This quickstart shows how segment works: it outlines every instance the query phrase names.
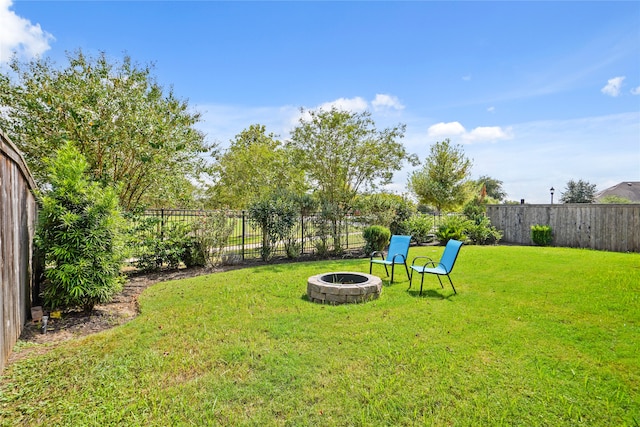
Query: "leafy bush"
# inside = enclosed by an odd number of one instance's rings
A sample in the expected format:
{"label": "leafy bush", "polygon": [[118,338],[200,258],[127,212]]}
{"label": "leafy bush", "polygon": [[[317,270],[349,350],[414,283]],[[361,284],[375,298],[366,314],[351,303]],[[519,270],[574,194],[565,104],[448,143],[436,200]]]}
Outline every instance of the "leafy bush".
{"label": "leafy bush", "polygon": [[[315,243],[316,253],[319,257],[325,257],[331,254],[339,255],[344,252],[341,241],[341,223],[345,216],[338,205],[327,202],[320,203],[320,212],[313,218],[313,224],[315,231],[315,236],[317,239]],[[332,244],[330,242],[331,238]]]}
{"label": "leafy bush", "polygon": [[145,217],[136,219],[136,235],[131,242],[133,246],[136,268],[146,272],[156,271],[165,266],[172,269],[178,268],[180,264],[187,256],[191,256],[195,244],[190,232],[190,226],[181,222],[174,222],[162,226],[160,217]]}
{"label": "leafy bush", "polygon": [[549,246],[552,241],[552,230],[550,226],[536,224],[531,226],[531,238],[534,244],[541,246]]}
{"label": "leafy bush", "polygon": [[275,245],[280,241],[284,241],[290,238],[298,213],[295,203],[291,200],[275,195],[261,199],[255,202],[250,205],[248,210],[249,218],[253,223],[261,229],[263,234],[262,239],[261,257],[265,261],[271,258],[272,252]]}
{"label": "leafy bush", "polygon": [[194,266],[201,266],[206,265],[212,267],[221,262],[223,249],[227,243],[233,231],[233,225],[228,218],[227,212],[223,211],[210,211],[199,217],[193,226],[193,235],[185,253],[184,262],[187,267]]}
{"label": "leafy bush", "polygon": [[123,222],[118,207],[117,191],[110,187],[104,187],[87,179],[86,172],[88,165],[83,155],[70,143],[66,143],[50,162],[48,170],[51,189],[42,195],[42,209],[40,213],[36,243],[44,254],[46,267],[45,272],[46,283],[42,294],[45,306],[50,308],[65,309],[81,307],[89,313],[96,304],[109,301],[121,288],[124,280],[119,271],[124,255],[121,228]]}
{"label": "leafy bush", "polygon": [[472,221],[469,225],[466,234],[469,240],[475,244],[483,245],[488,244],[495,244],[501,239],[503,234],[493,226],[491,224],[490,220],[485,216],[478,216],[475,221]]}
{"label": "leafy bush", "polygon": [[446,244],[449,240],[453,239],[462,241],[466,241],[466,235],[467,231],[473,222],[462,215],[448,215],[438,228],[436,235],[441,244]]}
{"label": "leafy bush", "polygon": [[418,244],[431,242],[434,237],[434,219],[432,215],[418,213],[402,223],[403,234],[409,234]]}
{"label": "leafy bush", "polygon": [[415,213],[416,209],[414,203],[398,195],[382,193],[365,196],[360,198],[356,202],[355,208],[359,211],[360,221],[367,225],[382,225],[389,228],[392,234],[404,234],[403,222],[409,219]]}
{"label": "leafy bush", "polygon": [[472,222],[467,226],[466,235],[470,242],[481,245],[497,243],[502,237],[503,233],[495,228],[491,223],[489,219],[486,215],[486,201],[484,202],[478,199],[475,199],[466,204],[463,211],[465,216]]}
{"label": "leafy bush", "polygon": [[390,230],[386,227],[377,225],[373,225],[368,227],[363,230],[363,237],[366,242],[364,249],[365,253],[370,254],[375,251],[382,251],[386,246],[389,242],[391,234]]}

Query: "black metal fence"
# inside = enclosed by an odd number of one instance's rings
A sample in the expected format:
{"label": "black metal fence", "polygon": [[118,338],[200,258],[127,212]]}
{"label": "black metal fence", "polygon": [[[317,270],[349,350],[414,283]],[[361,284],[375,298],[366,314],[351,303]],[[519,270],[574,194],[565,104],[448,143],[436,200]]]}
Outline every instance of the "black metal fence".
{"label": "black metal fence", "polygon": [[[262,230],[250,220],[246,211],[219,211],[172,209],[149,209],[142,214],[142,218],[155,218],[154,227],[140,232],[153,233],[157,238],[164,239],[169,233],[174,233],[176,228],[191,230],[197,229],[197,223],[213,213],[224,214],[228,226],[231,231],[226,242],[223,246],[221,257],[223,263],[233,263],[262,258]],[[364,247],[365,242],[362,236],[362,231],[366,226],[360,217],[353,215],[348,215],[338,221],[332,221],[318,214],[300,215],[293,228],[290,237],[275,244],[271,249],[271,257],[292,257],[290,246],[294,245],[296,256],[320,254],[338,249],[348,252],[359,250]]]}

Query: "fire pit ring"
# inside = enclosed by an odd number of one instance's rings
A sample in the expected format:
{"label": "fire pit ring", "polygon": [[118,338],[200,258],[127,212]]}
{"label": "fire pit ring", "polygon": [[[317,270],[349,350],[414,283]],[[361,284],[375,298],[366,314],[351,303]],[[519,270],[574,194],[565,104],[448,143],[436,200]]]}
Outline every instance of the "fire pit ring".
{"label": "fire pit ring", "polygon": [[344,272],[330,272],[309,277],[307,287],[307,295],[310,301],[317,303],[337,305],[338,304],[367,302],[367,301],[378,298],[382,290],[382,281],[379,277],[364,273]]}

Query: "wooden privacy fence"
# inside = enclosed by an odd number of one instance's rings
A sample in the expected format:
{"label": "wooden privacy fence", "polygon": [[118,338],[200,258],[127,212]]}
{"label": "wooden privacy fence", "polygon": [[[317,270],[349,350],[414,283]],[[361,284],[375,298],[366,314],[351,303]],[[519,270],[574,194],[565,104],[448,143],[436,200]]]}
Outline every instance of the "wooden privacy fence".
{"label": "wooden privacy fence", "polygon": [[503,231],[503,242],[527,245],[532,244],[530,233],[530,227],[537,224],[551,226],[553,236],[552,246],[580,248],[587,248],[619,252],[640,252],[640,204],[562,204],[554,205],[547,204],[543,205],[488,205],[487,210],[487,215],[495,227]]}
{"label": "wooden privacy fence", "polygon": [[32,261],[33,245],[37,216],[37,202],[32,192],[35,188],[35,184],[20,153],[12,142],[0,131],[0,296],[0,372],[4,367],[6,361],[21,333],[31,307],[31,295],[35,278]]}

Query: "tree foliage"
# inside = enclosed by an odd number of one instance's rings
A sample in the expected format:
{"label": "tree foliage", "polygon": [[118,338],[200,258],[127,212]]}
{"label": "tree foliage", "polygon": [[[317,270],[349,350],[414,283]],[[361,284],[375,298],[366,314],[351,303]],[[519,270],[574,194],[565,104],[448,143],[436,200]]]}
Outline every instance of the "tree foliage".
{"label": "tree foliage", "polygon": [[620,196],[614,195],[611,195],[600,198],[597,203],[604,204],[630,204],[634,203],[634,202],[627,198]]}
{"label": "tree foliage", "polygon": [[502,181],[496,179],[486,175],[483,175],[475,181],[477,186],[480,189],[481,195],[484,191],[484,196],[492,199],[498,202],[502,202],[507,196],[507,194],[502,187],[503,183]]}
{"label": "tree foliage", "polygon": [[209,195],[209,205],[216,207],[221,206],[238,209],[244,209],[264,195],[279,190],[289,190],[296,193],[302,193],[305,189],[303,172],[294,166],[289,150],[271,133],[267,134],[264,125],[254,124],[237,135],[227,150],[218,157],[218,162],[213,168],[216,181]]}
{"label": "tree foliage", "polygon": [[358,197],[356,201],[355,206],[359,214],[358,217],[361,222],[371,225],[381,225],[389,228],[392,234],[403,234],[404,230],[403,223],[411,217],[416,212],[416,208],[413,202],[402,196],[394,194],[382,193],[375,193],[368,195]]}
{"label": "tree foliage", "polygon": [[189,203],[194,187],[192,183],[207,172],[207,164],[201,156],[215,148],[204,143],[204,135],[193,127],[200,119],[200,114],[191,112],[187,102],[177,99],[171,90],[167,93],[152,79],[150,67],[139,67],[127,56],[120,62],[111,63],[104,52],[93,58],[79,51],[67,55],[68,62],[65,68],[58,68],[49,60],[39,59],[25,64],[14,60],[10,65],[11,73],[0,75],[0,125],[21,150],[36,180],[41,184],[46,180],[45,160],[68,140],[73,140],[88,162],[88,172],[98,181],[119,184],[119,199],[122,206],[131,209],[141,204],[152,205],[184,205]]}
{"label": "tree foliage", "polygon": [[561,194],[560,201],[562,203],[594,203],[596,196],[596,185],[580,179],[579,181],[570,180],[567,184],[565,191]]}
{"label": "tree foliage", "polygon": [[261,257],[265,261],[271,258],[274,248],[279,241],[288,241],[297,218],[300,211],[292,198],[285,197],[281,194],[274,193],[265,196],[255,201],[250,205],[248,210],[249,218],[255,225],[261,229],[262,233]]}
{"label": "tree foliage", "polygon": [[412,173],[409,179],[408,186],[416,195],[421,203],[434,206],[438,212],[453,210],[462,206],[471,196],[472,184],[469,179],[472,162],[465,156],[461,146],[451,144],[450,140],[446,139],[431,146],[430,153],[422,169]]}
{"label": "tree foliage", "polygon": [[75,147],[68,142],[58,152],[50,163],[48,181],[51,185],[50,190],[41,196],[42,208],[40,213],[36,242],[44,254],[46,266],[45,272],[46,282],[43,296],[46,307],[63,309],[81,307],[90,312],[95,304],[109,301],[121,288],[123,280],[120,275],[120,267],[123,256],[123,240],[120,233],[121,220],[116,192],[110,187],[104,188],[96,182],[89,181],[86,176],[87,162]]}
{"label": "tree foliage", "polygon": [[334,109],[328,110],[302,110],[302,116],[297,127],[293,131],[288,145],[294,152],[299,166],[306,174],[322,203],[334,205],[343,211],[349,210],[356,195],[366,189],[373,189],[391,182],[394,171],[400,170],[405,160],[414,161],[414,156],[409,155],[398,140],[404,137],[405,125],[377,130],[369,112],[356,113]]}

